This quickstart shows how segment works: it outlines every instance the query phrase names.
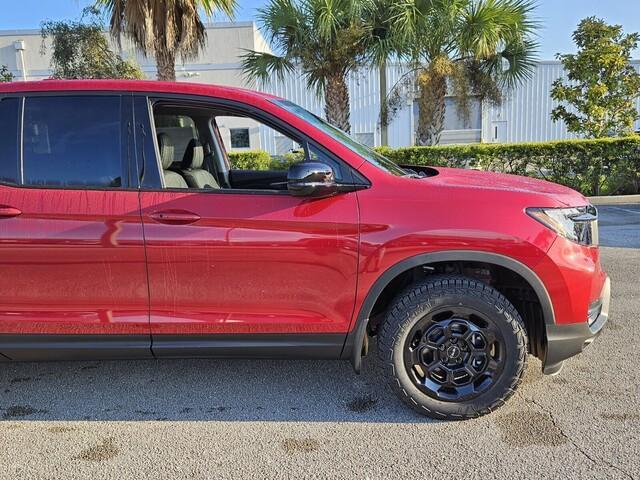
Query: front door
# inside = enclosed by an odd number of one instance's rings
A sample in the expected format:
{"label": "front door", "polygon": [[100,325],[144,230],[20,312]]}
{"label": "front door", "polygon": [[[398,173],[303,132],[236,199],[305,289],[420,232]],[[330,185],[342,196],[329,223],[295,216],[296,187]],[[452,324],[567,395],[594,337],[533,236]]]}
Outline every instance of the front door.
{"label": "front door", "polygon": [[[131,112],[130,100],[116,95],[53,95],[6,98],[0,102],[0,311],[0,354],[16,360],[76,357],[151,356],[148,317],[148,295],[142,226],[140,218],[137,188],[128,189],[128,162],[129,142],[126,115]],[[20,128],[19,118],[24,118],[24,126]]]}
{"label": "front door", "polygon": [[[142,128],[142,132],[153,131],[153,136],[144,135],[148,142],[161,135],[161,148],[146,150],[154,155],[154,162],[144,167],[147,184],[141,191],[141,207],[147,251],[153,346],[155,356],[201,355],[206,356],[303,356],[339,357],[354,308],[358,246],[358,211],[356,193],[348,193],[325,199],[311,200],[292,197],[283,188],[286,170],[273,171],[253,165],[239,165],[223,173],[211,167],[225,146],[216,144],[229,132],[217,133],[215,111],[184,109],[170,107],[155,110],[155,127]],[[238,130],[258,131],[255,119],[225,119],[224,123],[245,143],[249,134],[239,135]],[[153,166],[159,171],[159,184],[151,185]],[[301,151],[292,148],[288,159],[303,155]],[[136,118],[148,118],[149,114],[137,113]]]}

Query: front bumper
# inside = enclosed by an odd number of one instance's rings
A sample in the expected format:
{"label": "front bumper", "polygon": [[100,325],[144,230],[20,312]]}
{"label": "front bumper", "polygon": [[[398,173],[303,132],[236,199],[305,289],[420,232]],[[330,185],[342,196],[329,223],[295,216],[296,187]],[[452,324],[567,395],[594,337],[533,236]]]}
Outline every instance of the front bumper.
{"label": "front bumper", "polygon": [[563,365],[565,360],[582,352],[584,348],[590,344],[601,332],[608,319],[609,314],[610,294],[610,280],[607,276],[600,295],[601,303],[600,313],[594,321],[590,325],[586,322],[571,324],[554,324],[546,325],[546,335],[547,341],[545,358],[543,362],[543,373],[550,375],[559,373]]}

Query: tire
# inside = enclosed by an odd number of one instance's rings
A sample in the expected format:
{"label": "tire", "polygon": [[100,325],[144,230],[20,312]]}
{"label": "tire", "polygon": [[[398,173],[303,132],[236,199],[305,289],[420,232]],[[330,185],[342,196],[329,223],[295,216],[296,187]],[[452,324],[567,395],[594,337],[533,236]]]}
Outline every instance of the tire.
{"label": "tire", "polygon": [[417,412],[433,418],[448,420],[463,420],[487,414],[499,407],[512,395],[520,382],[526,366],[528,338],[522,318],[510,302],[498,291],[486,284],[468,277],[447,275],[430,277],[410,287],[394,300],[378,333],[378,353],[383,365],[384,374],[400,399]]}

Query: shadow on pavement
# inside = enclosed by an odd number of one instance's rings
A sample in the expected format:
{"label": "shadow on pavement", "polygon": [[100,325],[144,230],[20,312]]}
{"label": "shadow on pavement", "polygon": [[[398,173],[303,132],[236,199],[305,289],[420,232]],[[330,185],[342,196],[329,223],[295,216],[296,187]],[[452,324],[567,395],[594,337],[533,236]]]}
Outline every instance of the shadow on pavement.
{"label": "shadow on pavement", "polygon": [[415,422],[431,421],[406,408],[395,396],[377,373],[378,367],[374,352],[366,358],[362,375],[356,375],[349,363],[337,361],[219,360],[158,360],[3,364],[0,370],[0,419],[5,421],[28,420],[151,420],[278,421]]}

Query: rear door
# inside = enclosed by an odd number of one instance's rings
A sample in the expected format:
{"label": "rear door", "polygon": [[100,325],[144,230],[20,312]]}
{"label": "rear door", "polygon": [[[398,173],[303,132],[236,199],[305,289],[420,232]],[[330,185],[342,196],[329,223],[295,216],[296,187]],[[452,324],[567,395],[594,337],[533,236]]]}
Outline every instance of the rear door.
{"label": "rear door", "polygon": [[0,353],[13,359],[128,356],[150,356],[147,277],[137,187],[132,186],[129,177],[129,162],[132,139],[129,134],[132,108],[130,96],[73,93],[6,98],[0,102],[0,317]]}

